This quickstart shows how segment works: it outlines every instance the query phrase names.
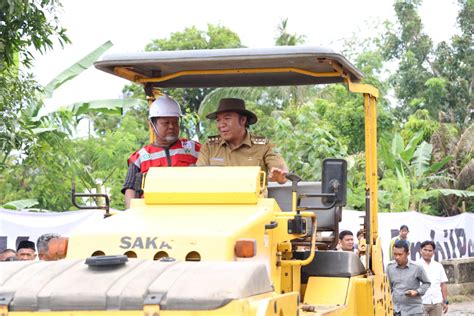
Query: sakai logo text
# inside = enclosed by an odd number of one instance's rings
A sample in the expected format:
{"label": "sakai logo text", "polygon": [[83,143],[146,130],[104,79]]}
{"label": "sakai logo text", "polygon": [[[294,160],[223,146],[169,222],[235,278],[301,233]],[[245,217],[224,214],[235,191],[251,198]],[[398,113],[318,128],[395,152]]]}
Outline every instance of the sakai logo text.
{"label": "sakai logo text", "polygon": [[166,241],[158,241],[158,237],[133,237],[125,236],[121,238],[120,243],[120,248],[125,249],[173,249]]}

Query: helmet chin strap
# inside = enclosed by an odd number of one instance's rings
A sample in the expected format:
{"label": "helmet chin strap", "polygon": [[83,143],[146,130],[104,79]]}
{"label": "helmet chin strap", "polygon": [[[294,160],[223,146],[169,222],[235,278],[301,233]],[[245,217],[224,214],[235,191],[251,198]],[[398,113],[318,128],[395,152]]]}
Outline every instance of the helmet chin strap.
{"label": "helmet chin strap", "polygon": [[153,118],[151,118],[150,117],[149,122],[151,125],[156,135],[159,136],[160,134],[157,129],[154,123],[153,122]]}

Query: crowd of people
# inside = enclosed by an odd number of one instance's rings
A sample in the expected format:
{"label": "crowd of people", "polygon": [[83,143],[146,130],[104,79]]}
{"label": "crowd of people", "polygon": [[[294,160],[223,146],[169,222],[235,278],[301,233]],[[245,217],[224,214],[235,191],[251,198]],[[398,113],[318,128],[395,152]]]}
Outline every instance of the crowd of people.
{"label": "crowd of people", "polygon": [[[434,260],[436,246],[434,242],[430,240],[422,242],[420,252],[421,258],[416,261],[409,260],[410,248],[410,242],[408,239],[409,230],[407,225],[401,225],[398,236],[394,237],[390,242],[390,248],[389,255],[390,261],[386,267],[386,271],[390,284],[392,292],[392,298],[394,306],[394,316],[418,315],[431,316],[440,316],[448,311],[447,285],[448,279],[446,273],[442,264]],[[358,231],[357,236],[357,242],[354,241],[354,237],[352,232],[348,230],[344,230],[339,233],[339,241],[336,249],[339,251],[345,251],[354,252],[360,256],[363,263],[363,252],[359,246],[364,234],[363,230]]]}
{"label": "crowd of people", "polygon": [[7,248],[0,252],[0,261],[31,261],[37,258],[40,260],[49,261],[54,260],[49,253],[49,242],[53,239],[61,237],[57,234],[52,234],[48,233],[40,236],[37,240],[36,245],[33,241],[25,240],[20,241],[15,249]]}

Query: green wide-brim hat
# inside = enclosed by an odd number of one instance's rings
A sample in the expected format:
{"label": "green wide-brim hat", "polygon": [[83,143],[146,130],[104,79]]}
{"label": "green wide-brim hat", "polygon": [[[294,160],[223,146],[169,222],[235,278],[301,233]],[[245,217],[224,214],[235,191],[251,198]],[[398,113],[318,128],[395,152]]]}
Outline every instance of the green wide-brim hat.
{"label": "green wide-brim hat", "polygon": [[218,113],[227,112],[235,112],[247,116],[247,124],[250,125],[257,123],[257,116],[252,112],[246,109],[244,100],[236,98],[224,98],[220,100],[218,107],[216,111],[209,114],[205,116],[209,119],[215,120]]}

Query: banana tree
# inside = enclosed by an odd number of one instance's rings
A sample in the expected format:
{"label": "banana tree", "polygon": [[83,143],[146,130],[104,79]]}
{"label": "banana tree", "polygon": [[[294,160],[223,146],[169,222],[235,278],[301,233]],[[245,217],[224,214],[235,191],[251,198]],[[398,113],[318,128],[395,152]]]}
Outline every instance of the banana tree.
{"label": "banana tree", "polygon": [[438,199],[441,209],[449,216],[456,215],[467,210],[474,213],[474,122],[462,132],[450,124],[442,123],[438,131],[434,133],[431,139],[431,143],[433,143],[433,153],[434,159],[439,159],[447,155],[453,156],[453,159],[447,164],[443,168],[446,173],[450,175],[449,179],[442,179],[436,183],[437,190],[432,193],[439,198]]}
{"label": "banana tree", "polygon": [[[130,99],[104,100],[95,100],[78,103],[71,103],[53,111],[45,111],[45,102],[53,97],[54,91],[79,75],[85,70],[92,66],[99,56],[112,46],[111,42],[107,42],[102,45],[54,78],[44,87],[44,94],[38,96],[39,102],[28,103],[19,116],[25,123],[26,128],[21,134],[11,135],[15,140],[16,150],[11,150],[6,158],[2,160],[7,168],[0,168],[4,170],[0,177],[0,185],[5,184],[0,191],[0,202],[4,203],[9,201],[28,198],[37,198],[40,207],[45,207],[49,205],[56,205],[58,210],[68,208],[68,189],[72,176],[77,175],[83,188],[95,188],[97,180],[92,175],[93,167],[75,153],[78,121],[89,117],[93,114],[114,115],[119,118],[128,108],[137,106],[145,107],[147,103],[143,100]],[[43,175],[46,171],[50,175]]]}
{"label": "banana tree", "polygon": [[379,153],[382,161],[382,172],[383,176],[380,182],[382,188],[381,197],[381,201],[382,207],[392,211],[420,210],[422,207],[423,200],[432,197],[434,193],[433,183],[442,179],[445,179],[450,176],[439,171],[454,157],[448,155],[444,157],[439,161],[432,163],[432,145],[422,140],[424,134],[420,132],[416,134],[405,144],[400,134],[396,133],[390,143],[382,139]]}

